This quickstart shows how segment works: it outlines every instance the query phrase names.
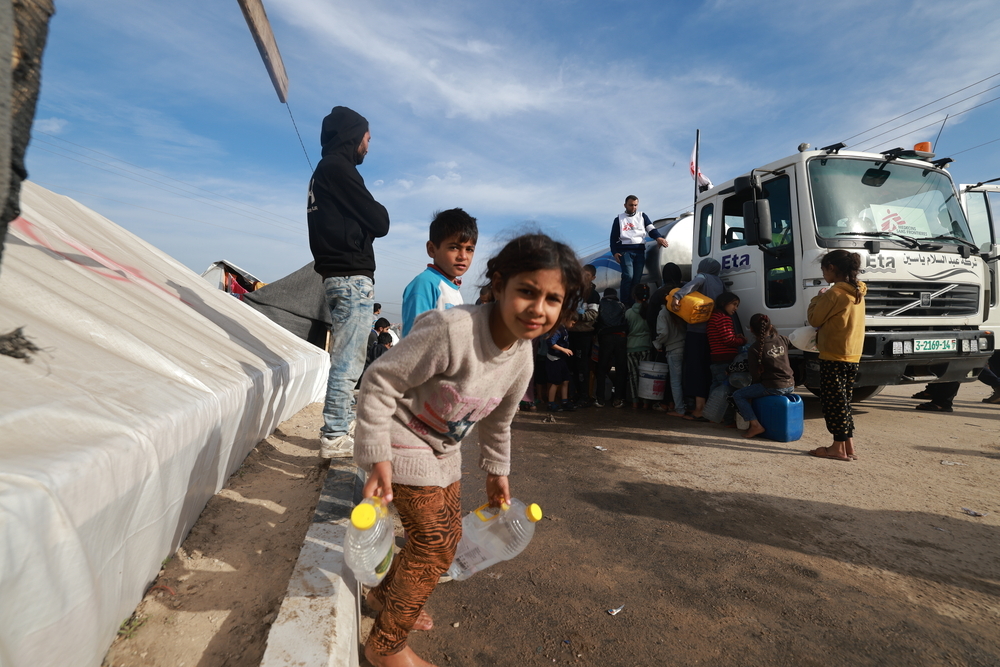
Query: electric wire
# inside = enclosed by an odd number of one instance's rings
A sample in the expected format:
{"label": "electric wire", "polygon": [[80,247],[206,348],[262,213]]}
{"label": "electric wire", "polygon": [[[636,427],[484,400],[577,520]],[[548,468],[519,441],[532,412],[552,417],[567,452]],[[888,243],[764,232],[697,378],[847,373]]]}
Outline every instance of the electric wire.
{"label": "electric wire", "polygon": [[149,172],[158,176],[194,189],[199,190],[220,198],[226,199],[244,207],[254,209],[272,216],[280,218],[299,225],[300,221],[285,217],[227,196],[175,178],[148,168],[126,161],[104,152],[70,141],[58,136],[38,130],[32,130],[33,139],[36,134],[43,134],[51,138],[103,156],[141,170]]}
{"label": "electric wire", "polygon": [[289,104],[288,104],[286,100],[285,105],[287,109],[300,144],[304,153],[310,168],[310,172],[315,171],[312,165],[307,151],[304,145],[304,143],[298,129]]}
{"label": "electric wire", "polygon": [[232,227],[185,216],[139,205],[133,203],[88,192],[41,181],[32,181],[37,184],[52,188],[57,188],[64,191],[73,192],[95,198],[109,201],[160,214],[227,230],[239,232],[242,234],[254,236],[268,240],[283,243],[297,247],[301,247],[301,243],[293,242],[278,238],[263,235],[248,231],[244,229]]}
{"label": "electric wire", "polygon": [[[936,125],[941,120],[936,120],[928,124],[917,128],[913,128],[891,139],[882,141],[871,145],[862,150],[866,152],[878,146],[891,143],[897,140],[920,130]],[[1000,96],[992,99],[951,115],[951,117],[956,117],[969,112],[975,109],[998,100],[1000,100]],[[901,126],[893,129],[900,129],[904,126]]]}
{"label": "electric wire", "polygon": [[970,148],[964,149],[960,151],[949,154],[952,156],[956,155],[976,149],[984,146],[990,144],[1000,141],[1000,137],[995,139],[991,140]]}
{"label": "electric wire", "polygon": [[[60,153],[36,146],[37,150],[39,150],[87,165],[89,167],[103,171],[144,185],[159,190],[166,192],[169,194],[187,199],[228,212],[234,212],[230,209],[225,208],[214,203],[194,198],[176,191],[169,190],[165,187],[161,187],[145,181],[86,162]],[[290,231],[301,234],[305,232],[300,228],[296,228],[255,217],[251,217],[257,221],[286,231]],[[235,211],[243,215],[247,215],[245,212]]]}
{"label": "electric wire", "polygon": [[[916,118],[901,125],[868,138],[862,143],[866,143],[891,132],[898,130],[918,121],[937,114],[950,107],[978,96],[982,94],[982,92],[941,108],[935,111]],[[969,108],[965,110],[951,115],[951,117],[957,116],[1000,99],[1000,96],[998,96]],[[941,120],[935,120],[931,125],[937,124]],[[986,90],[992,90],[1000,87],[999,85]],[[917,129],[923,129],[928,126],[924,126]],[[911,130],[909,133],[917,130]],[[879,144],[872,144],[873,146]]]}
{"label": "electric wire", "polygon": [[844,144],[850,140],[867,133],[882,126],[904,117],[916,111],[920,110],[958,93],[980,84],[993,78],[1000,76],[1000,72],[998,72],[966,86],[925,104],[870,128],[845,139]]}

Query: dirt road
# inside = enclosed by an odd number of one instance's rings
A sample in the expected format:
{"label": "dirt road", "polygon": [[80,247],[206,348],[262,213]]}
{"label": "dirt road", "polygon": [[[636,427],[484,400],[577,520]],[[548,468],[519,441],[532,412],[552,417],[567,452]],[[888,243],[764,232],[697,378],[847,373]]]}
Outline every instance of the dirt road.
{"label": "dirt road", "polygon": [[[1000,407],[980,403],[988,389],[976,382],[962,387],[953,414],[913,411],[912,387],[893,388],[858,406],[857,463],[809,458],[804,451],[828,443],[817,399],[806,396],[806,436],[794,444],[742,439],[735,430],[675,420],[658,413],[603,408],[555,415],[555,423],[544,423],[545,413],[520,413],[514,422],[514,494],[541,504],[546,514],[526,552],[466,581],[441,584],[427,605],[438,627],[411,637],[415,650],[438,665],[506,666],[576,664],[605,667],[659,665],[848,665],[1000,665]],[[108,652],[107,666],[258,665],[268,629],[314,505],[322,463],[315,456],[319,411],[314,406],[282,425],[210,504],[177,558],[168,563],[160,580],[136,613],[142,624]],[[465,446],[464,508],[472,509],[484,501],[474,442]],[[962,506],[988,514],[980,519],[962,513]],[[624,605],[614,617],[606,610]]]}
{"label": "dirt road", "polygon": [[[523,412],[515,422],[515,496],[541,504],[546,514],[527,552],[466,581],[441,584],[428,606],[438,625],[434,631],[413,635],[414,650],[437,664],[516,666],[537,664],[644,665],[1000,665],[1000,494],[996,482],[1000,467],[1000,408],[978,402],[988,393],[983,385],[966,385],[951,415],[913,411],[912,388],[894,388],[857,407],[859,461],[848,463],[805,456],[805,450],[828,443],[817,399],[806,398],[806,437],[798,442],[745,441],[733,430],[667,418],[659,414],[607,408],[555,416],[556,423],[543,423],[544,414]],[[469,510],[482,502],[482,478],[469,450],[463,504]],[[980,519],[962,513],[962,506],[989,513]],[[613,617],[607,609],[625,607]]]}

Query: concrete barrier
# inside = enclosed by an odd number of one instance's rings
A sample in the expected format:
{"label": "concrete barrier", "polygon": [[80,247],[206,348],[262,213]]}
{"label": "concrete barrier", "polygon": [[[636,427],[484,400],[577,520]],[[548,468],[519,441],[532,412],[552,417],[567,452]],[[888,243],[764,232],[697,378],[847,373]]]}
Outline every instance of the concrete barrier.
{"label": "concrete barrier", "polygon": [[315,513],[290,580],[287,593],[269,635],[261,667],[358,667],[360,639],[360,587],[344,562],[343,546],[351,510],[360,501],[364,480],[363,473],[348,460],[333,459],[331,463]]}

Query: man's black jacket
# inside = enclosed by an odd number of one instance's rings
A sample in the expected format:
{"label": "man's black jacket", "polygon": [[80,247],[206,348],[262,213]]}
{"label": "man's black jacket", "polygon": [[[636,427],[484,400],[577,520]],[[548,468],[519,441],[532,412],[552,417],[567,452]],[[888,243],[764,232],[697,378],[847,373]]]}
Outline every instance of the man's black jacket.
{"label": "man's black jacket", "polygon": [[307,211],[310,247],[315,261],[315,270],[324,277],[361,275],[374,278],[375,260],[372,245],[373,239],[385,236],[389,230],[389,217],[385,208],[375,200],[367,189],[357,167],[359,163],[357,150],[368,128],[368,120],[349,108],[337,106],[323,121],[321,134],[322,158],[315,170],[310,184]]}

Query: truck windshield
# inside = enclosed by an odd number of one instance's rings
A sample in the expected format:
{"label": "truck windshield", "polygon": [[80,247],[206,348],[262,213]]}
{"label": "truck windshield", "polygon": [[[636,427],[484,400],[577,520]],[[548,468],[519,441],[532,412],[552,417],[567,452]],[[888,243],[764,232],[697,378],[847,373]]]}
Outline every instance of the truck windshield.
{"label": "truck windshield", "polygon": [[959,240],[972,241],[967,221],[950,181],[946,176],[935,170],[900,163],[850,158],[827,157],[809,160],[808,166],[818,235],[825,238],[848,238],[853,235],[863,238],[878,235],[890,241],[900,235],[921,239],[952,236]]}

